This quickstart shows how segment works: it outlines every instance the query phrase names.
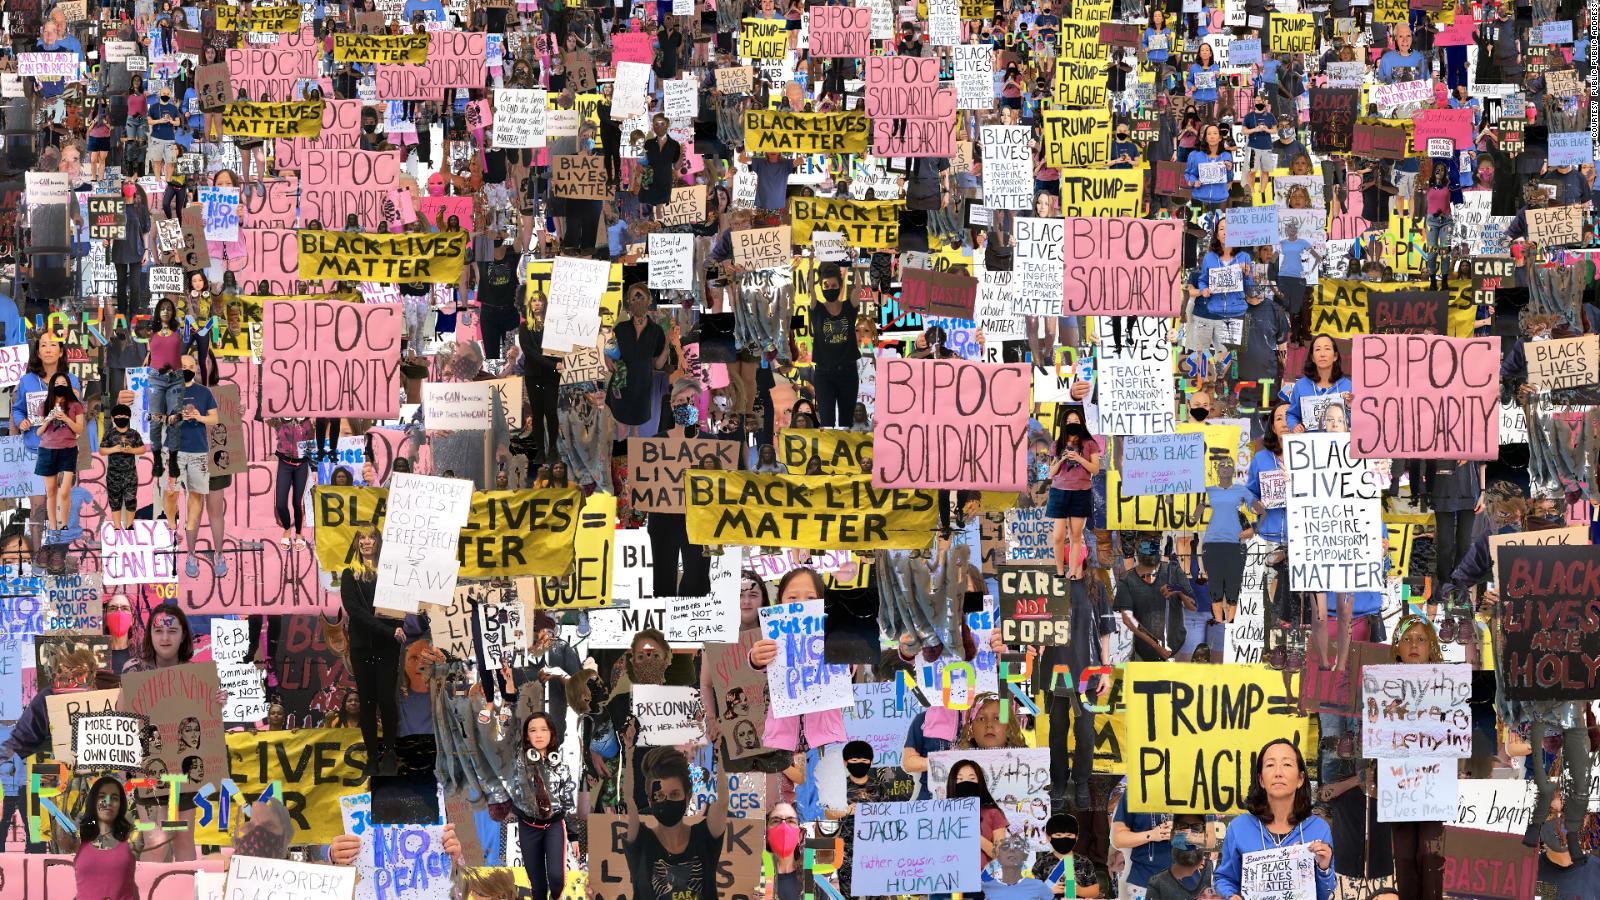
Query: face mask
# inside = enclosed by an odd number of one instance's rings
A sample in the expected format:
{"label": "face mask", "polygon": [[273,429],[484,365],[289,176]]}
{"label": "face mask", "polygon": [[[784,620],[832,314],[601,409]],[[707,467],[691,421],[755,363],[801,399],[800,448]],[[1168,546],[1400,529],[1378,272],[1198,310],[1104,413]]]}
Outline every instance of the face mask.
{"label": "face mask", "polygon": [[123,187],[122,193],[126,200],[133,200],[135,196],[136,192],[135,186],[130,184]]}
{"label": "face mask", "polygon": [[113,610],[105,614],[105,620],[108,632],[113,636],[120,637],[127,635],[131,629],[133,618],[131,611],[125,610]]}
{"label": "face mask", "polygon": [[1196,866],[1200,864],[1204,857],[1204,851],[1196,849],[1192,850],[1175,850],[1171,853],[1175,864],[1183,866]]}
{"label": "face mask", "polygon": [[1058,854],[1064,856],[1070,854],[1075,847],[1077,839],[1075,837],[1057,838],[1050,838],[1050,844],[1053,850]]}
{"label": "face mask", "polygon": [[850,775],[858,778],[865,777],[869,774],[872,768],[871,763],[856,762],[846,763],[846,769]]}
{"label": "face mask", "polygon": [[767,842],[774,855],[780,857],[786,857],[792,854],[800,842],[800,830],[797,824],[785,822],[769,826]]}
{"label": "face mask", "polygon": [[822,288],[821,292],[825,301],[830,303],[837,302],[841,294],[841,289],[837,288]]}
{"label": "face mask", "polygon": [[362,122],[362,130],[366,133],[372,133],[376,131],[377,123],[372,121]]}
{"label": "face mask", "polygon": [[635,681],[643,683],[658,683],[663,679],[667,666],[666,660],[657,658],[634,657],[632,664]]}
{"label": "face mask", "polygon": [[131,424],[131,419],[128,417],[114,417],[113,420],[114,425],[119,428],[128,428]]}
{"label": "face mask", "polygon": [[1208,415],[1208,409],[1201,407],[1190,408],[1190,416],[1197,421],[1204,421]]}
{"label": "face mask", "polygon": [[182,374],[183,381],[187,384],[193,382],[195,378],[195,373],[190,370],[184,370]]}
{"label": "face mask", "polygon": [[687,800],[665,800],[657,801],[652,808],[652,812],[658,822],[665,826],[670,827],[674,826],[681,822],[687,811]]}
{"label": "face mask", "polygon": [[949,792],[949,796],[956,799],[967,798],[975,798],[981,796],[981,789],[979,784],[975,782],[959,782],[951,786]]}
{"label": "face mask", "polygon": [[673,414],[675,423],[683,428],[697,424],[699,416],[698,408],[692,404],[673,406]]}

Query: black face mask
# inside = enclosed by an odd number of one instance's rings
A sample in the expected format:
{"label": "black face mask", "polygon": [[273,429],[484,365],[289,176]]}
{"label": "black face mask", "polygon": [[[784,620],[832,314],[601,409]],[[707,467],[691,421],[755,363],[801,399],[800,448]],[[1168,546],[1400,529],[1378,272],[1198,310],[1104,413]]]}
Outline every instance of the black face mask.
{"label": "black face mask", "polygon": [[1050,840],[1050,845],[1053,851],[1062,856],[1066,856],[1072,852],[1076,845],[1077,837],[1071,837],[1059,838],[1053,837]]}
{"label": "black face mask", "polygon": [[184,370],[182,374],[183,381],[187,384],[192,383],[195,379],[195,373],[190,370]]}
{"label": "black face mask", "polygon": [[1175,849],[1171,852],[1174,863],[1184,866],[1196,866],[1200,865],[1204,857],[1204,851],[1198,849],[1188,850],[1179,850]]}
{"label": "black face mask", "polygon": [[839,300],[841,293],[841,289],[837,288],[827,288],[825,287],[820,290],[825,301],[831,303]]}
{"label": "black face mask", "polygon": [[859,778],[866,777],[870,772],[872,768],[871,763],[857,762],[846,763],[846,769],[851,776]]}
{"label": "black face mask", "polygon": [[655,803],[652,808],[652,813],[660,824],[669,827],[679,824],[683,819],[687,811],[688,801],[680,798],[680,800],[662,800]]}
{"label": "black face mask", "polygon": [[1197,421],[1204,421],[1207,417],[1209,413],[1209,410],[1203,407],[1192,407],[1190,410],[1191,417]]}
{"label": "black face mask", "polygon": [[119,428],[128,428],[131,424],[131,419],[128,417],[115,417],[113,420],[114,425]]}
{"label": "black face mask", "polygon": [[372,133],[376,131],[377,123],[370,121],[366,121],[362,123],[362,130],[366,133]]}
{"label": "black face mask", "polygon": [[975,798],[981,796],[981,786],[976,782],[958,782],[950,787],[949,793],[949,797],[957,799],[968,798]]}

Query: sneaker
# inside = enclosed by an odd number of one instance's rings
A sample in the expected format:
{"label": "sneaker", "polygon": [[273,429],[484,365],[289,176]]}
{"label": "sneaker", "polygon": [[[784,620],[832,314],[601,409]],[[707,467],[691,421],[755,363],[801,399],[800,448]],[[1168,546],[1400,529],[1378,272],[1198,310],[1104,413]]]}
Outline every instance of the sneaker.
{"label": "sneaker", "polygon": [[228,566],[226,558],[220,554],[215,554],[213,558],[214,562],[215,576],[222,577],[228,575]]}
{"label": "sneaker", "polygon": [[198,561],[193,555],[189,556],[185,565],[185,575],[191,579],[199,577],[199,568]]}

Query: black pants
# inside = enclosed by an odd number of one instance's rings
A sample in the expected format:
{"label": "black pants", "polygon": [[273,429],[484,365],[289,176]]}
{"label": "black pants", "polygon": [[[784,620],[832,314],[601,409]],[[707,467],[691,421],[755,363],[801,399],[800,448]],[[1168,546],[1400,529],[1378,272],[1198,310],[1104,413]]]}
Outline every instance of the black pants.
{"label": "black pants", "polygon": [[[391,640],[378,645],[359,649],[351,648],[354,678],[360,703],[360,727],[369,760],[376,760],[384,750],[392,750],[399,734],[399,718],[397,697],[400,650],[398,644]],[[382,739],[378,738],[380,719],[382,726]]]}
{"label": "black pants", "polygon": [[1244,564],[1244,549],[1243,545],[1220,542],[1202,543],[1202,553],[1209,582],[1209,593],[1213,601],[1224,601],[1230,604],[1237,604],[1240,597]]}
{"label": "black pants", "polygon": [[559,389],[560,374],[550,367],[525,360],[525,389],[532,416],[531,426],[537,449],[536,458],[551,462],[558,449],[559,424],[558,415]]}
{"label": "black pants", "polygon": [[531,883],[533,900],[558,900],[563,893],[565,876],[564,863],[564,846],[566,842],[566,826],[563,818],[558,818],[542,827],[519,822],[518,837],[523,863]]}
{"label": "black pants", "polygon": [[280,458],[277,463],[277,475],[275,491],[275,513],[279,527],[287,530],[292,526],[297,535],[302,531],[304,522],[304,505],[303,501],[312,465],[308,461],[296,465],[288,463]]}
{"label": "black pants", "polygon": [[685,515],[655,512],[648,516],[646,526],[652,549],[654,592],[656,597],[677,596],[704,596],[710,593],[709,577],[710,559],[702,554],[698,545],[691,544],[687,536]]}
{"label": "black pants", "polygon": [[1462,560],[1472,543],[1476,514],[1470,509],[1462,512],[1434,512],[1435,522],[1434,550],[1436,566],[1435,595],[1445,585],[1450,583],[1452,573]]}
{"label": "black pants", "polygon": [[486,359],[499,359],[503,357],[504,336],[515,331],[519,323],[518,312],[514,306],[508,307],[480,306],[479,325]]}
{"label": "black pants", "polygon": [[1390,825],[1394,862],[1395,883],[1400,896],[1409,900],[1440,900],[1443,896],[1444,859],[1438,843],[1443,839],[1443,824],[1438,822],[1397,822]]}
{"label": "black pants", "polygon": [[313,450],[312,459],[316,459],[318,455],[324,452],[324,447],[329,456],[336,454],[340,433],[340,418],[318,418],[314,420],[314,435],[317,447]]}
{"label": "black pants", "polygon": [[144,282],[142,267],[140,263],[119,263],[115,264],[117,274],[117,310],[132,317],[134,311],[143,312],[148,306],[147,286]]}
{"label": "black pants", "polygon": [[[1049,741],[1051,782],[1056,793],[1064,795],[1070,777],[1077,775],[1080,795],[1087,790],[1089,775],[1092,771],[1095,740],[1094,715],[1084,707],[1076,690],[1077,686],[1075,678],[1070,687],[1071,696],[1058,696],[1052,691],[1046,691],[1047,713],[1050,718]],[[1069,718],[1074,745],[1069,754],[1068,745],[1068,722]]]}
{"label": "black pants", "polygon": [[819,424],[823,427],[849,427],[854,419],[854,409],[858,400],[859,386],[859,371],[852,365],[848,368],[826,370],[818,368],[813,377],[816,394]]}

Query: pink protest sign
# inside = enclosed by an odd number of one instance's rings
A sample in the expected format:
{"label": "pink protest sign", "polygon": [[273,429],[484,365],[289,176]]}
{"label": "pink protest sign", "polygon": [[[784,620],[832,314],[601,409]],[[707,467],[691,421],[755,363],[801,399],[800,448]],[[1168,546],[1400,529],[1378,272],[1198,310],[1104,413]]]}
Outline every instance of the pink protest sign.
{"label": "pink protest sign", "polygon": [[302,227],[307,227],[312,220],[319,221],[325,229],[338,230],[344,228],[347,215],[354,213],[364,229],[376,230],[383,221],[382,201],[389,191],[398,188],[400,183],[401,159],[399,151],[365,151],[353,149],[321,149],[307,148],[303,155],[300,209]]}
{"label": "pink protest sign", "polygon": [[953,116],[946,119],[932,121],[911,119],[881,119],[872,121],[872,154],[884,157],[950,157],[956,154],[955,133],[955,120]]}
{"label": "pink protest sign", "polygon": [[616,33],[612,37],[613,46],[612,59],[613,66],[621,62],[634,62],[648,65],[653,63],[654,57],[653,38],[649,33],[635,32]]}
{"label": "pink protest sign", "polygon": [[1424,109],[1420,118],[1415,120],[1413,150],[1427,153],[1429,138],[1447,138],[1452,140],[1457,148],[1469,148],[1473,146],[1473,111],[1469,108],[1454,109]]}
{"label": "pink protest sign", "polygon": [[870,7],[843,6],[817,6],[812,9],[809,30],[811,56],[819,58],[834,57],[867,58],[872,14]]}
{"label": "pink protest sign", "polygon": [[939,89],[939,59],[931,57],[878,56],[867,58],[865,97],[865,111],[871,119],[939,120],[949,122],[953,117],[958,102],[955,89]]}
{"label": "pink protest sign", "polygon": [[476,32],[436,31],[430,33],[430,44],[427,62],[423,65],[379,64],[377,68],[376,95],[388,100],[441,100],[445,88],[481,88],[485,85],[487,34]]}
{"label": "pink protest sign", "polygon": [[874,487],[970,489],[1017,491],[1026,490],[1028,475],[1026,442],[1030,407],[1030,366],[993,364],[953,359],[918,359],[882,358],[876,361],[877,415],[874,430]]}
{"label": "pink protest sign", "polygon": [[[309,148],[328,149],[354,149],[359,146],[360,128],[360,114],[364,105],[361,100],[354,99],[346,100],[325,100],[322,119],[322,133],[316,138],[277,139],[275,146],[277,169],[299,169],[304,151]],[[324,96],[332,96],[330,89]]]}
{"label": "pink protest sign", "polygon": [[[0,852],[0,884],[4,885],[8,896],[42,900],[75,897],[77,890],[74,857],[67,855],[29,854],[21,852]],[[225,871],[226,859],[216,858],[183,863],[140,862],[133,868],[138,900],[193,900],[197,897],[195,872],[221,873]]]}
{"label": "pink protest sign", "polygon": [[241,196],[241,224],[244,229],[259,228],[294,228],[296,224],[299,180],[294,174],[256,184],[258,189]]}
{"label": "pink protest sign", "polygon": [[233,273],[242,293],[249,295],[291,295],[297,293],[298,267],[298,248],[295,230],[279,228],[246,228],[240,230],[240,242],[229,247],[242,245],[243,255],[229,257],[225,260],[226,268]]}
{"label": "pink protest sign", "polygon": [[1499,454],[1500,339],[1496,337],[1462,338],[1417,334],[1356,335],[1352,340],[1352,407],[1350,418],[1352,456],[1360,458],[1496,460]]}
{"label": "pink protest sign", "polygon": [[267,417],[332,416],[389,419],[400,412],[397,385],[403,310],[397,305],[373,305],[328,301],[270,301],[264,304],[262,367],[262,415]]}
{"label": "pink protest sign", "polygon": [[1068,217],[1065,221],[1065,267],[1063,309],[1065,315],[1176,316],[1182,315],[1182,224],[1177,220],[1150,220],[1131,218]]}
{"label": "pink protest sign", "polygon": [[293,98],[296,85],[303,79],[315,79],[317,75],[317,48],[280,41],[278,44],[227,49],[226,56],[232,98],[259,102],[269,100],[283,102]]}
{"label": "pink protest sign", "polygon": [[[422,211],[427,221],[436,225],[442,230],[473,230],[473,196],[450,195],[448,196],[423,196],[422,201]],[[453,218],[457,221],[453,226],[449,221]]]}
{"label": "pink protest sign", "polygon": [[1433,38],[1434,46],[1470,46],[1474,44],[1474,32],[1475,26],[1471,16],[1458,16],[1451,24],[1444,27]]}

